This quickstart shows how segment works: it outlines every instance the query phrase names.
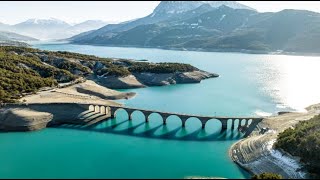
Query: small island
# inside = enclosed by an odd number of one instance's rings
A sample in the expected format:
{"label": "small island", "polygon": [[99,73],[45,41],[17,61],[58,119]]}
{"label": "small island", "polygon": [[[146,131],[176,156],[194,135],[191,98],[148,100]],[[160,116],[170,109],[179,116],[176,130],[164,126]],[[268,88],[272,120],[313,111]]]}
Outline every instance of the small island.
{"label": "small island", "polygon": [[[2,46],[0,49],[0,102],[2,107],[0,110],[0,129],[13,131],[34,130],[45,128],[52,118],[52,114],[27,108],[9,108],[5,105],[9,103],[35,104],[44,103],[48,104],[52,103],[91,104],[89,103],[121,106],[122,105],[111,100],[124,99],[128,99],[136,95],[134,92],[120,92],[112,89],[118,89],[141,88],[149,86],[163,86],[172,84],[197,83],[204,79],[218,77],[219,75],[201,70],[188,64],[176,63],[158,63],[144,62],[126,59],[104,58],[76,53],[61,51],[55,52],[51,51],[47,51],[26,47]],[[65,107],[77,109],[70,105]]]}

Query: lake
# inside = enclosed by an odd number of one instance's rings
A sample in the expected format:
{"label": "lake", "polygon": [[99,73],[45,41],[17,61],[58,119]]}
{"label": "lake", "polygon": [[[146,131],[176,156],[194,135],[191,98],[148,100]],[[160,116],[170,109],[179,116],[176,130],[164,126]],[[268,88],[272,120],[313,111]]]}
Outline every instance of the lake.
{"label": "lake", "polygon": [[[123,111],[116,119],[103,122],[89,129],[67,125],[55,128],[49,128],[41,131],[24,133],[0,133],[0,157],[1,161],[0,170],[0,178],[130,178],[183,178],[193,176],[207,176],[231,178],[247,178],[251,176],[238,167],[228,156],[228,148],[242,137],[239,133],[229,131],[221,135],[214,121],[210,122],[202,132],[200,122],[193,120],[188,122],[185,129],[180,128],[181,122],[176,118],[170,118],[166,126],[162,126],[160,118],[154,115],[148,124],[144,123],[140,113],[135,114],[132,122],[127,122],[127,116]],[[34,47],[45,50],[61,50],[95,55],[103,57],[128,58],[139,60],[146,59],[152,62],[178,62],[191,64],[203,70],[219,74],[221,77],[204,80],[197,84],[187,84],[124,90],[136,92],[137,96],[129,100],[117,100],[127,106],[164,111],[213,116],[264,116],[273,115],[280,111],[303,111],[306,106],[320,102],[320,87],[317,83],[320,72],[320,58],[299,56],[249,54],[235,53],[180,51],[143,48],[105,47],[100,46],[78,45],[59,43],[37,43]],[[158,138],[163,134],[170,133],[170,138]],[[133,132],[129,134],[119,133],[129,129]],[[105,130],[115,124],[119,124],[111,130]],[[202,137],[213,137],[206,141]]]}

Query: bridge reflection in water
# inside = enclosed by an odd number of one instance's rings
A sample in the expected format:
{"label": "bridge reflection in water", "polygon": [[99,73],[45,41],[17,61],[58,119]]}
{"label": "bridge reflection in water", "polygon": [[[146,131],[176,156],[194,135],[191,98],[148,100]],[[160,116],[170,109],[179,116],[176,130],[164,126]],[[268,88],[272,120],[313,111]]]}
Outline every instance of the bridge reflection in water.
{"label": "bridge reflection in water", "polygon": [[247,136],[255,129],[262,118],[258,117],[232,117],[210,116],[200,116],[187,114],[164,112],[125,107],[90,105],[87,110],[79,115],[79,118],[89,122],[85,125],[76,125],[68,124],[60,125],[59,128],[67,128],[100,132],[133,136],[153,138],[175,140],[195,140],[200,141],[223,140],[227,140],[238,139]]}

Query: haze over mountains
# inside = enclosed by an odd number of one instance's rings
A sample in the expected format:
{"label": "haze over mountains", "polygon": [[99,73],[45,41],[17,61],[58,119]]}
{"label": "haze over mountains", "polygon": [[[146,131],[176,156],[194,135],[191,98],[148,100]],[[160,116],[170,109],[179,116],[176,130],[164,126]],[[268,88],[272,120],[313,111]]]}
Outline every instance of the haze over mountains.
{"label": "haze over mountains", "polygon": [[279,12],[268,13],[260,13],[253,9],[236,2],[230,1],[162,1],[151,14],[145,17],[124,23],[107,25],[97,30],[80,34],[69,39],[72,43],[81,44],[93,44],[113,46],[128,46],[170,48],[217,51],[263,51],[261,52],[274,51],[303,52],[320,52],[320,14],[314,12],[303,10],[283,10]]}
{"label": "haze over mountains", "polygon": [[71,25],[63,21],[53,18],[48,19],[29,19],[23,22],[13,25],[7,25],[0,22],[0,31],[4,31],[17,33],[23,35],[32,37],[43,40],[54,39],[61,39],[68,38],[77,34],[88,31],[101,28],[109,23],[98,20],[89,20],[75,25]]}

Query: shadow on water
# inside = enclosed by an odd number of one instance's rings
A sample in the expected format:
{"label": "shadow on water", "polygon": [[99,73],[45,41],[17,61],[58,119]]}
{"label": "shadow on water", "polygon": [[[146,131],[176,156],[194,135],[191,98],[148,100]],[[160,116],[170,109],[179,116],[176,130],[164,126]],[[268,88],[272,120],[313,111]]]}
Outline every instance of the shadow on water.
{"label": "shadow on water", "polygon": [[[135,116],[129,121],[127,114],[121,112],[117,117],[113,119],[108,118],[93,124],[87,125],[64,124],[52,127],[50,128],[69,129],[94,132],[113,134],[130,136],[159,139],[171,140],[194,141],[222,141],[235,140],[240,139],[244,137],[244,133],[238,131],[236,128],[232,130],[230,128],[226,130],[221,130],[221,127],[210,126],[202,130],[201,125],[192,123],[188,124],[183,128],[180,121],[175,121],[171,120],[165,126],[159,118],[152,118],[149,122],[145,122],[145,117]],[[96,114],[88,113],[86,115],[91,119]]]}

